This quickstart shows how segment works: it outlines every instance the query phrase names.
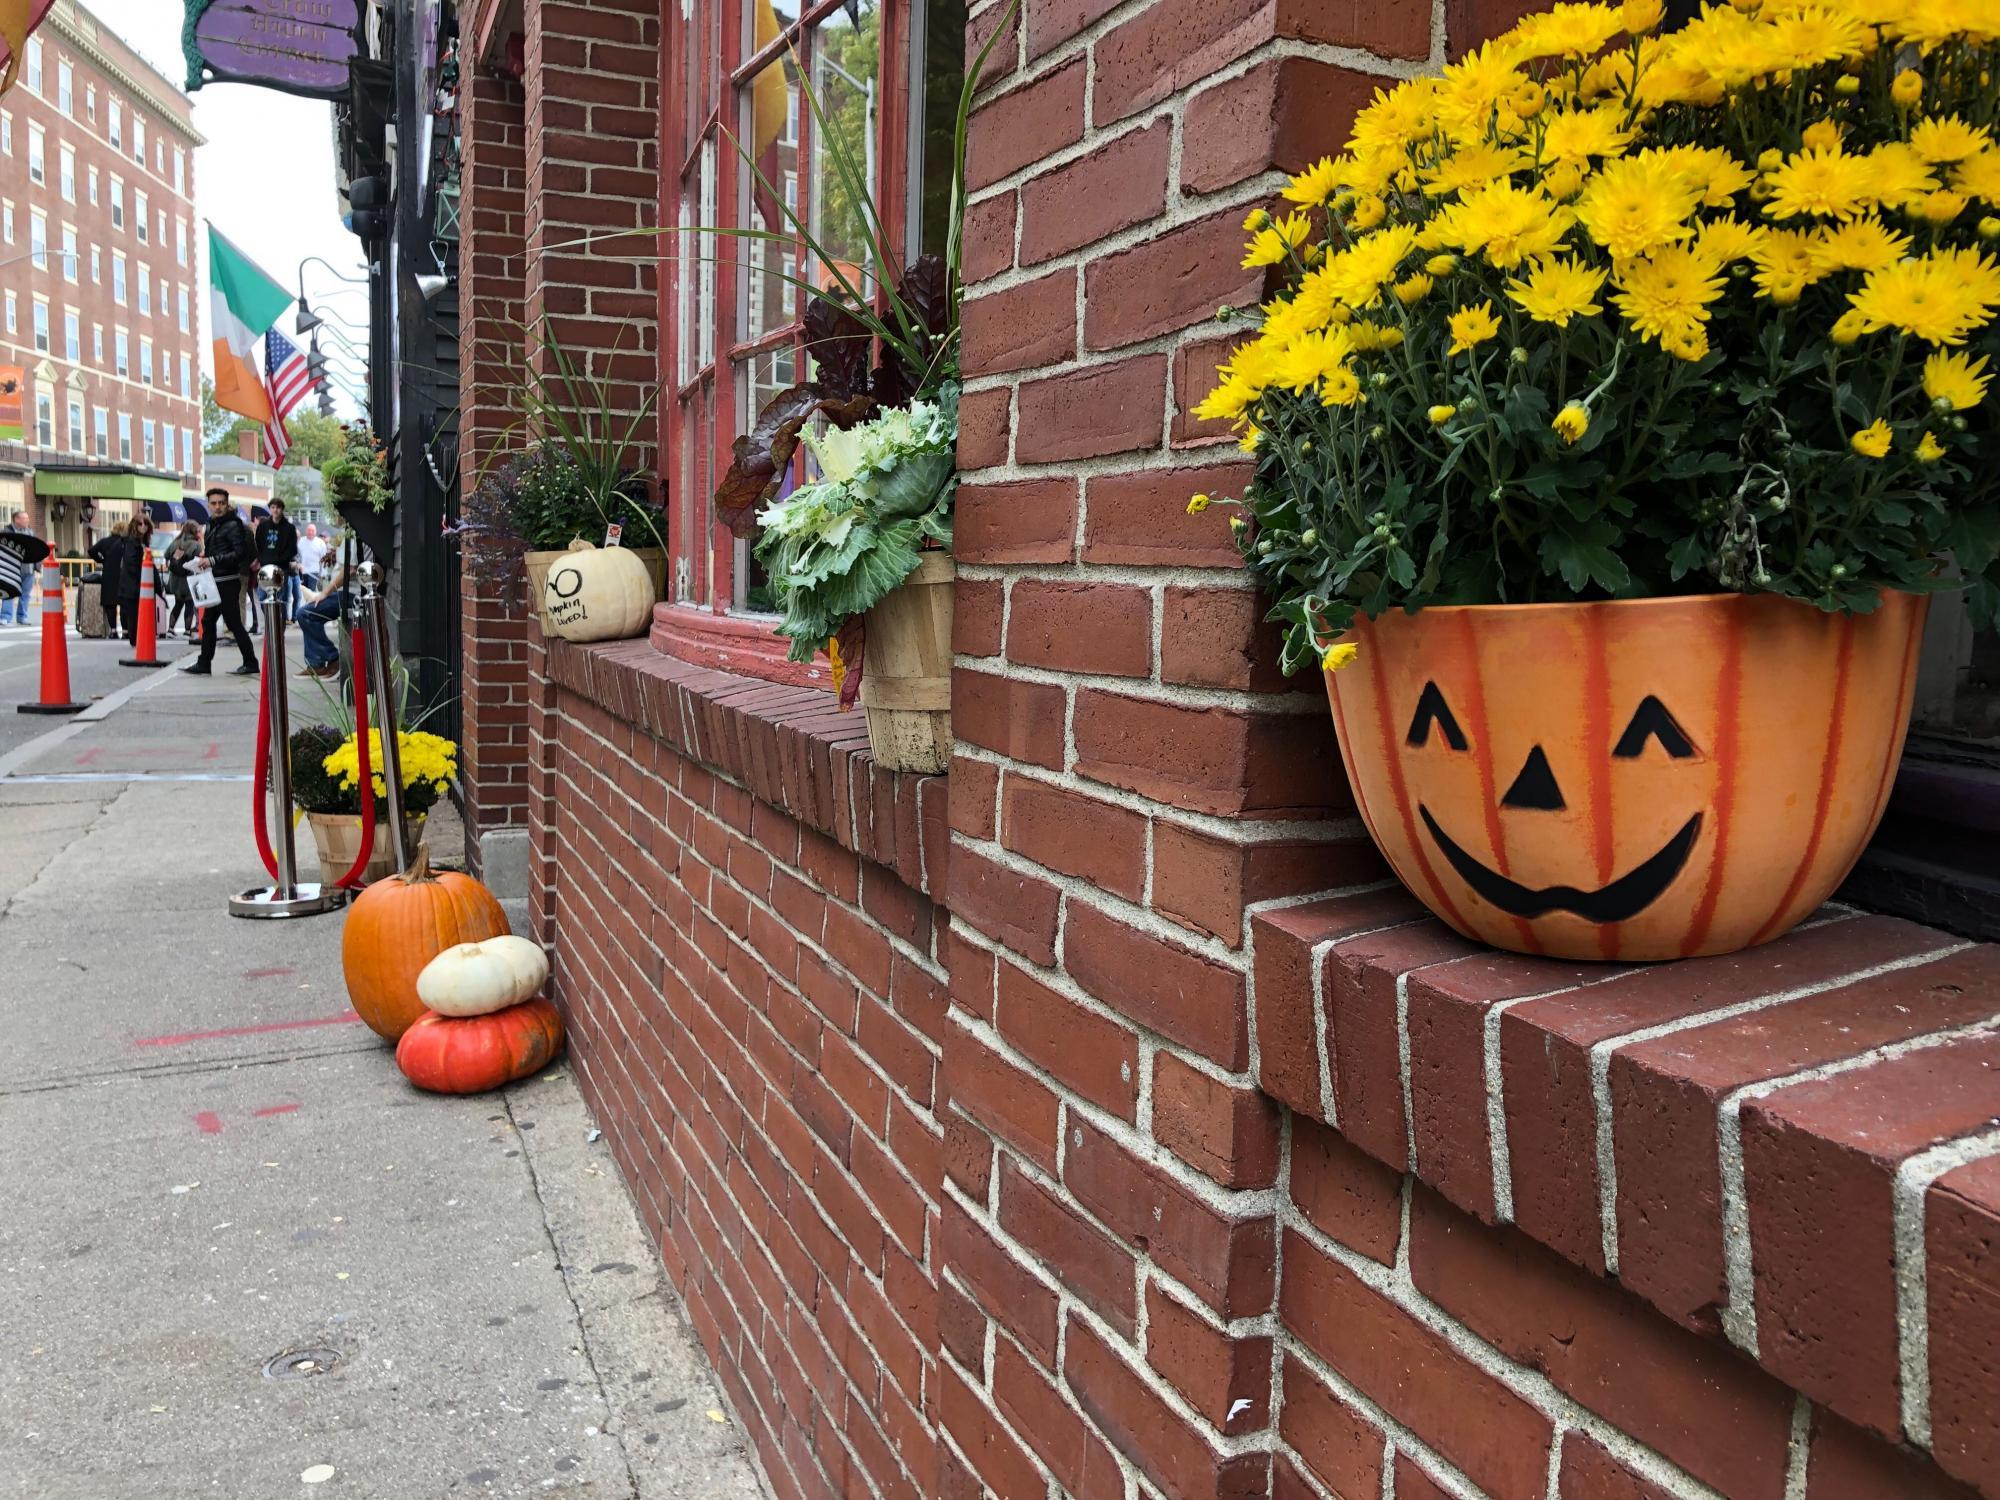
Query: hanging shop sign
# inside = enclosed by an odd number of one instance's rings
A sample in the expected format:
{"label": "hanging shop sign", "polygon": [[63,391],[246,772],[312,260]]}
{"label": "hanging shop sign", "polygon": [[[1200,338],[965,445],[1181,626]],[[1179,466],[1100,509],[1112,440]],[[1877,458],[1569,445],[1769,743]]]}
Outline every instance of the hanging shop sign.
{"label": "hanging shop sign", "polygon": [[358,0],[186,0],[182,44],[187,66],[186,87],[191,93],[208,83],[228,81],[256,84],[307,97],[330,98],[346,96],[350,61],[360,53]]}

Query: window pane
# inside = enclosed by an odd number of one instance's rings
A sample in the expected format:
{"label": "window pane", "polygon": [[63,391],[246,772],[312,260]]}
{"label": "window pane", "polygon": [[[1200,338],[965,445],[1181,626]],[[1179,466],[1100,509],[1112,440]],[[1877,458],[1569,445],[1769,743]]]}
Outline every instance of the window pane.
{"label": "window pane", "polygon": [[[715,360],[716,274],[717,235],[705,227],[695,237],[698,268],[696,275],[696,306],[693,313],[697,367],[706,368]],[[717,224],[717,141],[712,135],[703,141],[700,152],[698,222],[702,227]]]}
{"label": "window pane", "polygon": [[742,171],[744,202],[737,221],[749,230],[787,236],[786,242],[750,238],[739,242],[745,300],[742,340],[753,341],[796,320],[797,292],[790,280],[801,273],[790,211],[798,207],[798,90],[793,58],[783,56],[759,71],[742,92],[742,136],[756,169]]}
{"label": "window pane", "polygon": [[[881,13],[878,0],[835,11],[817,26],[811,51],[814,96],[817,102],[809,190],[813,237],[852,285],[865,286],[873,228],[863,197],[879,200],[877,155],[879,134]],[[817,268],[816,283],[829,285],[833,279],[824,268]]]}

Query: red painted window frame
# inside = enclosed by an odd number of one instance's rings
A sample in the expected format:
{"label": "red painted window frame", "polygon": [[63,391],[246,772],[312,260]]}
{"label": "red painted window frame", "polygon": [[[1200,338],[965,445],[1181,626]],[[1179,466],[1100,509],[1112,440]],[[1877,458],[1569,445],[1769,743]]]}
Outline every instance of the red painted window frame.
{"label": "red painted window frame", "polygon": [[[657,467],[663,494],[668,495],[669,600],[656,606],[651,643],[665,654],[768,680],[831,688],[825,661],[801,664],[786,661],[786,642],[771,632],[767,617],[735,614],[735,537],[713,521],[712,487],[728,466],[733,440],[756,419],[739,398],[741,361],[790,343],[803,371],[802,339],[797,321],[747,342],[737,337],[742,326],[740,240],[716,235],[713,361],[684,382],[680,379],[682,277],[700,275],[689,246],[669,235],[656,283],[660,339]],[[744,93],[761,69],[795,48],[803,69],[810,69],[813,28],[844,8],[845,0],[812,0],[765,48],[746,56],[747,18],[756,0],[693,0],[694,17],[683,19],[681,0],[661,0],[659,223],[678,226],[683,185],[698,178],[701,144],[712,135],[716,142],[716,222],[738,222],[748,173],[720,126],[741,121]],[[880,116],[877,125],[877,196],[889,245],[898,251],[907,241],[909,204],[910,5],[921,0],[873,0],[882,12]],[[689,27],[717,24],[720,42],[705,85],[718,93],[695,127],[689,129],[685,61]],[[810,214],[813,114],[800,98],[798,215]],[[696,597],[681,600],[675,579],[685,562]],[[708,464],[688,463],[688,444],[705,443]],[[709,388],[713,422],[700,421],[703,385]]]}

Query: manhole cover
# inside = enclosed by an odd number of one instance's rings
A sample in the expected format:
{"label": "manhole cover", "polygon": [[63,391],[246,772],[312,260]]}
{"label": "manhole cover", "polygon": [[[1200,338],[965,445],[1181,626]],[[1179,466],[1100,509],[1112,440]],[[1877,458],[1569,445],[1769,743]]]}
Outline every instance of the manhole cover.
{"label": "manhole cover", "polygon": [[306,1348],[276,1355],[264,1364],[262,1372],[265,1378],[276,1380],[302,1379],[326,1373],[336,1366],[341,1358],[339,1351],[328,1348]]}

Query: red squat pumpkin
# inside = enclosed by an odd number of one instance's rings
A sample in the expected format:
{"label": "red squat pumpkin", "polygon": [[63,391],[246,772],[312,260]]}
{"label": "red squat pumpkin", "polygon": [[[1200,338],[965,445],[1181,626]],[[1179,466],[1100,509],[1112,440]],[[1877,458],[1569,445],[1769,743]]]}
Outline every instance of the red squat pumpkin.
{"label": "red squat pumpkin", "polygon": [[565,1034],[559,1012],[547,997],[537,997],[489,1014],[451,1018],[426,1010],[404,1033],[395,1050],[398,1067],[415,1086],[432,1092],[466,1094],[488,1091],[538,1072],[561,1052]]}

